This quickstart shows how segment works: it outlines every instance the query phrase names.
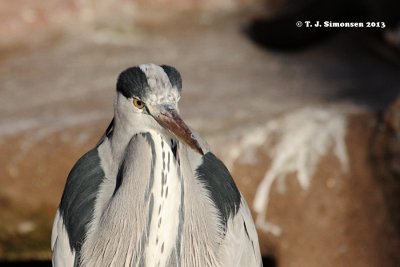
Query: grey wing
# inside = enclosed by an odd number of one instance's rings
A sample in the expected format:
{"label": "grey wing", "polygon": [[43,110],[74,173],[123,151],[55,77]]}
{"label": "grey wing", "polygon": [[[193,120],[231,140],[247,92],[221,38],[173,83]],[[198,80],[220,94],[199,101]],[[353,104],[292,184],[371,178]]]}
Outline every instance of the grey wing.
{"label": "grey wing", "polygon": [[53,266],[79,266],[80,251],[85,238],[88,226],[93,216],[95,202],[99,187],[105,176],[100,164],[100,159],[97,148],[95,148],[84,155],[74,166],[68,176],[59,208],[56,215],[53,226],[51,244],[53,256],[52,258]]}
{"label": "grey wing", "polygon": [[256,266],[258,267],[263,265],[260,251],[258,238],[255,226],[249,210],[246,203],[242,197],[242,201],[238,213],[233,217],[228,220],[228,222],[224,240],[222,245],[223,257],[222,261],[224,266],[247,266],[251,267]]}
{"label": "grey wing", "polygon": [[58,208],[54,221],[51,238],[52,261],[52,265],[56,267],[69,267],[74,266],[76,251],[70,247],[70,242],[62,216],[60,216],[60,212]]}
{"label": "grey wing", "polygon": [[203,145],[203,151],[207,151],[201,158],[197,152],[189,152],[189,160],[192,166],[197,166],[195,170],[197,178],[203,183],[210,194],[210,197],[219,213],[220,217],[220,222],[224,229],[224,234],[223,241],[220,248],[220,258],[222,266],[262,266],[262,262],[256,229],[248,207],[245,200],[240,193],[233,179],[228,170],[221,160],[220,160]]}

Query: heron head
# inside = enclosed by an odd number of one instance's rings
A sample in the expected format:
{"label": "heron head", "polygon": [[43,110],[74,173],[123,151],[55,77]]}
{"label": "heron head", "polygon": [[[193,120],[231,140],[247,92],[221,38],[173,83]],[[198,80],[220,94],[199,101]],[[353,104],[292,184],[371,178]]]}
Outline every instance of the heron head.
{"label": "heron head", "polygon": [[182,87],[182,82],[180,73],[173,67],[165,65],[143,64],[138,66],[129,68],[122,72],[119,76],[117,83],[117,96],[115,106],[115,112],[121,117],[122,123],[130,124],[134,132],[144,132],[149,130],[153,130],[164,133],[176,138],[185,143],[195,150],[202,154],[204,154],[198,142],[189,128],[179,115],[178,103]]}

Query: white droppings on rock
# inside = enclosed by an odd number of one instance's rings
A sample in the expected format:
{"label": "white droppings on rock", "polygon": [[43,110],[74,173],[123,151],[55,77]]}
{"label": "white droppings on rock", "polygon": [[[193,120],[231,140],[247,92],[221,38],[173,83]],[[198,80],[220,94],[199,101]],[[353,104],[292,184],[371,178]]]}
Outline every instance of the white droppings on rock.
{"label": "white droppings on rock", "polygon": [[36,224],[32,221],[26,221],[19,223],[17,229],[18,233],[23,234],[27,234],[35,230],[36,226]]}
{"label": "white droppings on rock", "polygon": [[279,235],[281,231],[280,227],[272,224],[266,221],[266,217],[269,198],[271,188],[274,182],[278,181],[280,192],[284,192],[284,179],[290,174],[295,173],[298,181],[302,189],[308,191],[312,180],[321,158],[328,154],[332,148],[334,154],[339,161],[343,171],[347,172],[349,168],[348,158],[345,140],[347,123],[345,114],[337,109],[329,108],[309,107],[294,111],[279,118],[270,121],[264,125],[255,127],[242,132],[236,143],[232,147],[227,156],[227,160],[228,166],[232,167],[233,163],[237,161],[248,164],[250,159],[256,159],[255,153],[259,150],[263,150],[271,157],[271,163],[262,180],[257,189],[253,205],[253,209],[257,214],[256,223],[259,228],[266,232],[270,232],[275,235]]}

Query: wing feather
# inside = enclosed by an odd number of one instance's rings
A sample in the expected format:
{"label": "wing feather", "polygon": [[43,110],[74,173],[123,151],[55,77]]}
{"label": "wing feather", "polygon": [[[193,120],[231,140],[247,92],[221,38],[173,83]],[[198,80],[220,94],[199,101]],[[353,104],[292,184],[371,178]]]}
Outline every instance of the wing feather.
{"label": "wing feather", "polygon": [[195,173],[197,178],[202,182],[210,193],[210,197],[219,213],[224,230],[224,235],[222,243],[217,254],[220,254],[221,266],[247,266],[251,267],[256,266],[262,266],[262,261],[256,229],[249,209],[245,200],[240,193],[231,175],[223,162],[210,152],[206,152],[200,161],[193,160],[197,155],[192,153],[190,156],[190,162],[198,162]]}
{"label": "wing feather", "polygon": [[58,209],[54,220],[52,233],[51,240],[51,249],[53,253],[52,256],[52,262],[53,266],[62,267],[69,267],[74,266],[75,258],[75,252],[72,250],[66,229],[59,211]]}
{"label": "wing feather", "polygon": [[89,224],[93,218],[94,208],[98,190],[105,177],[105,175],[102,169],[97,146],[80,158],[74,166],[68,176],[59,208],[56,215],[53,226],[52,235],[53,266],[79,266],[80,250],[87,232]]}
{"label": "wing feather", "polygon": [[221,259],[225,267],[226,266],[245,266],[254,267],[262,266],[262,260],[260,252],[258,238],[254,223],[245,201],[242,199],[241,205],[237,214],[229,219],[223,244],[221,246]]}

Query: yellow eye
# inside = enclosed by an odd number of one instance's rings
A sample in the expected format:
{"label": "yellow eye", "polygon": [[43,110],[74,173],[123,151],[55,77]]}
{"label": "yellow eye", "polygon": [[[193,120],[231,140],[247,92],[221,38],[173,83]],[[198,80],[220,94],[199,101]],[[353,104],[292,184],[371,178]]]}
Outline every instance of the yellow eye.
{"label": "yellow eye", "polygon": [[145,104],[140,100],[136,98],[134,98],[133,101],[133,103],[137,108],[142,109],[145,107]]}

